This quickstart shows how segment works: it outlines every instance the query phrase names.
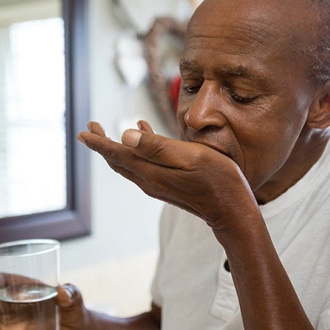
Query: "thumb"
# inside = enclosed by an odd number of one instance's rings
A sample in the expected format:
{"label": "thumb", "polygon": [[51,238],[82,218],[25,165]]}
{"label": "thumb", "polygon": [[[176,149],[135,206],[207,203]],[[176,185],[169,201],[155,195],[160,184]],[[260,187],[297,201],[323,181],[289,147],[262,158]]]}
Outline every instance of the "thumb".
{"label": "thumb", "polygon": [[65,285],[58,287],[58,295],[57,297],[59,306],[64,307],[66,308],[75,304],[80,304],[82,303],[82,299],[81,295],[79,291],[74,285],[70,284],[65,284]]}
{"label": "thumb", "polygon": [[82,297],[77,287],[71,284],[66,284],[58,288],[57,302],[60,308],[61,322],[62,327],[72,329],[81,329],[81,325],[85,322],[87,311],[84,306]]}
{"label": "thumb", "polygon": [[140,157],[153,163],[167,167],[185,170],[190,170],[195,168],[195,163],[201,165],[209,161],[209,159],[216,156],[219,157],[217,152],[211,148],[199,143],[177,140],[148,132],[132,129],[127,129],[122,136],[122,141],[123,145],[133,148],[136,151],[134,153]]}

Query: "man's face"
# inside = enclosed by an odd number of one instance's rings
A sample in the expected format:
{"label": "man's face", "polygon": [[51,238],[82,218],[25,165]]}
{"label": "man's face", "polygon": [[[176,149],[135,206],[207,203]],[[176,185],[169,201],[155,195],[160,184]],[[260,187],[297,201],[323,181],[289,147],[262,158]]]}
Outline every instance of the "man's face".
{"label": "man's face", "polygon": [[313,101],[314,91],[307,78],[306,59],[300,50],[304,35],[301,26],[300,12],[305,9],[287,1],[247,0],[206,0],[193,18],[189,27],[180,66],[182,81],[178,110],[178,120],[182,139],[208,145],[229,157],[237,163],[247,178],[253,190],[257,189],[282,167],[287,160],[304,126],[310,105]]}

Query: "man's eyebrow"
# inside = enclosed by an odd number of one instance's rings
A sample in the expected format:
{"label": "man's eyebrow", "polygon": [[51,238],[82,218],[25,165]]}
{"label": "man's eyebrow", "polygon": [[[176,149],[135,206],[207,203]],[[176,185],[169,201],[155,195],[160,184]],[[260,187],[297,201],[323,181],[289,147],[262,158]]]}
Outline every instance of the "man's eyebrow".
{"label": "man's eyebrow", "polygon": [[[222,76],[229,77],[237,77],[254,78],[258,78],[259,76],[257,73],[252,71],[246,67],[242,65],[238,65],[236,66],[234,65],[228,66],[225,65],[215,69],[215,73]],[[180,70],[182,71],[186,71],[197,72],[202,71],[202,67],[195,61],[193,61],[181,60],[179,64]]]}
{"label": "man's eyebrow", "polygon": [[179,67],[181,72],[183,71],[187,71],[193,73],[193,72],[197,72],[201,71],[201,67],[199,66],[197,62],[194,61],[180,60]]}
{"label": "man's eyebrow", "polygon": [[248,77],[246,78],[257,76],[253,73],[247,68],[242,65],[238,65],[238,66],[227,67],[225,66],[216,70],[219,73],[223,75],[227,75],[241,77]]}
{"label": "man's eyebrow", "polygon": [[[269,87],[269,83],[270,79],[266,79],[259,73],[251,70],[244,65],[238,64],[240,65],[225,65],[215,69],[215,73],[220,77],[222,77],[226,79],[245,78],[253,81],[261,87],[265,88]],[[180,68],[181,72],[185,72],[186,74],[201,73],[202,69],[200,65],[195,61],[191,61],[183,60],[180,63]]]}
{"label": "man's eyebrow", "polygon": [[232,79],[239,78],[245,78],[258,83],[262,85],[266,84],[266,80],[265,77],[262,77],[261,74],[256,71],[250,69],[245,66],[241,65],[236,65],[238,66],[224,66],[220,68],[215,70],[215,71],[219,76],[224,77],[229,79],[232,78]]}

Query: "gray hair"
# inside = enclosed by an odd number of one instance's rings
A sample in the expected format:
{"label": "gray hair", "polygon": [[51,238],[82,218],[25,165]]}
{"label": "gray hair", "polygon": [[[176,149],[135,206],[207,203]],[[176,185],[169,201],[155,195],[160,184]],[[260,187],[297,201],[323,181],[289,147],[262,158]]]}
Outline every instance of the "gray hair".
{"label": "gray hair", "polygon": [[317,31],[315,31],[315,43],[311,43],[305,50],[306,55],[310,58],[311,62],[311,72],[310,76],[311,80],[315,83],[323,83],[330,80],[330,0],[309,0],[312,4],[314,8],[318,9],[318,13],[311,12],[312,15],[315,15],[315,18],[319,20]]}

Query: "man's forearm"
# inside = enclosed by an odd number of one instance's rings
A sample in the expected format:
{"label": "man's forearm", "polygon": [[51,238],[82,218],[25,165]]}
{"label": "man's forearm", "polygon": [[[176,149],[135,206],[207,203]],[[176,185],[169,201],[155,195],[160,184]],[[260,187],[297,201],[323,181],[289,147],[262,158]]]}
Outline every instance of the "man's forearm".
{"label": "man's forearm", "polygon": [[295,329],[313,329],[303,309],[287,274],[277,254],[262,219],[258,224],[251,224],[244,234],[238,235],[229,235],[225,237],[221,234],[215,232],[215,235],[225,248],[230,265],[232,275],[238,295],[245,329],[274,329],[278,330]]}

